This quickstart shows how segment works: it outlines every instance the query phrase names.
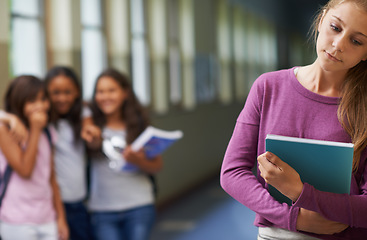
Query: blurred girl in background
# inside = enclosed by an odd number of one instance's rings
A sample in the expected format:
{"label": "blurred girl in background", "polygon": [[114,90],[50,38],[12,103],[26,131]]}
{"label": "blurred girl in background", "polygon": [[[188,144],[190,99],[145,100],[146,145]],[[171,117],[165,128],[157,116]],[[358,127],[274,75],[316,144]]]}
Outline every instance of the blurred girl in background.
{"label": "blurred girl in background", "polygon": [[80,83],[78,77],[71,68],[60,66],[56,66],[48,71],[45,80],[51,104],[51,124],[55,127],[58,136],[55,145],[55,151],[54,155],[56,176],[58,181],[62,199],[65,208],[67,220],[69,227],[71,240],[87,240],[91,239],[91,233],[89,215],[84,204],[87,196],[87,176],[86,172],[87,168],[86,154],[84,141],[81,138],[81,130],[83,118],[87,118],[90,114],[83,106]]}
{"label": "blurred girl in background", "polygon": [[[138,101],[126,76],[113,69],[107,69],[99,75],[96,82],[91,107],[94,123],[102,130],[102,134],[97,135],[85,127],[83,135],[88,143],[88,147],[96,153],[91,156],[91,187],[89,207],[92,213],[92,224],[97,240],[148,240],[155,217],[154,194],[153,185],[148,175],[158,172],[162,166],[162,160],[160,156],[148,160],[143,150],[136,152],[132,151],[130,145],[148,125],[148,117]],[[103,139],[110,139],[117,136],[126,144],[122,152],[126,162],[135,166],[136,170],[120,170],[112,169],[106,156],[101,153]]]}

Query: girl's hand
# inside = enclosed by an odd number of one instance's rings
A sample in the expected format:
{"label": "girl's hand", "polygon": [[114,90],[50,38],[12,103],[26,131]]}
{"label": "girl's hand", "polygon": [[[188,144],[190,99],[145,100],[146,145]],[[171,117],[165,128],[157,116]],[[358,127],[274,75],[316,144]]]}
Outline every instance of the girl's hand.
{"label": "girl's hand", "polygon": [[16,115],[7,113],[8,125],[10,130],[10,134],[11,134],[14,140],[22,145],[27,141],[28,137],[28,131],[24,124],[22,122]]}
{"label": "girl's hand", "polygon": [[303,188],[303,184],[298,173],[291,167],[275,155],[267,151],[265,154],[259,155],[257,159],[259,164],[259,168],[261,175],[267,183],[274,187],[283,194],[295,202],[298,198],[301,193]]}
{"label": "girl's hand", "polygon": [[87,124],[89,125],[84,125],[82,129],[81,134],[82,139],[84,139],[87,143],[91,143],[97,140],[101,139],[101,137],[102,133],[100,128],[93,124]]}
{"label": "girl's hand", "polygon": [[30,128],[33,128],[41,130],[42,129],[45,127],[46,127],[48,120],[48,116],[46,112],[41,110],[35,110],[30,114],[29,119]]}
{"label": "girl's hand", "polygon": [[123,156],[127,162],[128,162],[137,166],[140,166],[143,161],[148,161],[146,158],[145,154],[143,150],[144,149],[142,149],[138,151],[133,151],[130,145],[126,147],[123,152]]}
{"label": "girl's hand", "polygon": [[138,167],[143,171],[147,173],[153,174],[156,173],[161,170],[161,169],[163,165],[162,157],[159,155],[151,159],[148,159],[143,149],[141,149],[138,151],[134,151],[132,150],[130,145],[129,145],[123,150],[123,155],[126,161],[137,166]]}
{"label": "girl's hand", "polygon": [[68,240],[69,238],[69,229],[67,224],[65,220],[66,219],[58,219],[57,223],[58,227],[58,239],[61,240]]}
{"label": "girl's hand", "polygon": [[298,215],[296,229],[302,231],[309,232],[319,234],[332,234],[341,232],[346,229],[349,225],[328,220],[319,214],[319,213],[301,208]]}

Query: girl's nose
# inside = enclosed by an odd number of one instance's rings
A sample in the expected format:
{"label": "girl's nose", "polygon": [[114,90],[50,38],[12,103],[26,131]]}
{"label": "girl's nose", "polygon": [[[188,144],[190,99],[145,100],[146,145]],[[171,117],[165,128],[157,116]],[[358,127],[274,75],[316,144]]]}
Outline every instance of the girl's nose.
{"label": "girl's nose", "polygon": [[345,48],[345,45],[347,40],[345,36],[341,35],[341,36],[335,38],[333,42],[333,44],[332,44],[336,51],[343,52]]}
{"label": "girl's nose", "polygon": [[36,110],[41,111],[46,110],[44,109],[45,107],[45,102],[41,100],[40,100],[36,102],[35,107]]}
{"label": "girl's nose", "polygon": [[58,97],[58,101],[63,102],[65,102],[67,100],[68,96],[65,94],[60,94]]}

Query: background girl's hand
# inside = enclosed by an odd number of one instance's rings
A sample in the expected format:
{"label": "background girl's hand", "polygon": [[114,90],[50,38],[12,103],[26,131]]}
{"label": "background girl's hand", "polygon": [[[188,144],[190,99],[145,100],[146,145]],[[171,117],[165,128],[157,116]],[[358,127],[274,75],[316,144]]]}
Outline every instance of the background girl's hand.
{"label": "background girl's hand", "polygon": [[144,149],[142,149],[138,151],[133,151],[130,145],[129,145],[124,149],[123,154],[123,155],[126,161],[137,166],[140,166],[142,161],[147,161],[146,158],[145,154],[143,150]]}
{"label": "background girl's hand", "polygon": [[341,223],[331,221],[325,218],[318,213],[313,211],[311,211],[301,208],[298,215],[297,222],[297,230],[314,233],[319,234],[332,234],[341,232],[346,229],[348,225]]}
{"label": "background girl's hand", "polygon": [[89,125],[84,125],[82,129],[81,134],[82,139],[83,139],[88,143],[90,143],[96,140],[101,138],[102,133],[100,128],[93,124],[87,124]]}
{"label": "background girl's hand", "polygon": [[154,174],[161,170],[161,169],[163,165],[162,157],[159,155],[154,157],[150,159],[148,159],[143,149],[141,149],[138,151],[134,151],[132,150],[130,145],[128,145],[124,150],[123,155],[126,161],[137,166],[141,170],[147,173]]}
{"label": "background girl's hand", "polygon": [[291,167],[275,155],[269,152],[267,152],[258,156],[259,169],[264,180],[293,201],[296,201],[301,193],[303,188],[303,184],[298,173]]}
{"label": "background girl's hand", "polygon": [[12,136],[15,141],[21,144],[23,144],[27,141],[28,137],[28,131],[27,129],[20,119],[15,115],[7,113],[8,119],[8,125]]}

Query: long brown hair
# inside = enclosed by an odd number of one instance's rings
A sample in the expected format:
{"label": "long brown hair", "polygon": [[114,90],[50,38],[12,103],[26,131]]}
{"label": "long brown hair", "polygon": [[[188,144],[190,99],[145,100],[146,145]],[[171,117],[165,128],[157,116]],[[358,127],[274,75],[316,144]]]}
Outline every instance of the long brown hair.
{"label": "long brown hair", "polygon": [[4,98],[5,106],[5,111],[6,111],[15,115],[29,128],[29,123],[27,118],[24,114],[24,107],[26,102],[33,101],[37,96],[40,91],[44,91],[45,95],[47,96],[44,82],[34,76],[28,75],[22,75],[15,78],[10,84],[5,94],[5,100]]}
{"label": "long brown hair", "polygon": [[124,102],[121,107],[121,119],[126,125],[127,136],[126,140],[129,144],[133,142],[139,135],[149,124],[149,120],[148,115],[146,111],[140,103],[135,94],[132,88],[129,78],[124,74],[114,69],[110,68],[105,70],[99,75],[95,84],[92,102],[91,103],[91,108],[93,115],[93,120],[95,124],[101,128],[105,126],[106,122],[105,116],[99,108],[95,100],[96,91],[96,87],[99,81],[103,77],[109,77],[115,80],[123,90],[127,92],[127,98]]}
{"label": "long brown hair", "polygon": [[[361,154],[367,145],[367,61],[362,61],[348,71],[342,88],[342,94],[338,110],[338,118],[343,127],[350,136],[353,144],[354,144],[353,171],[355,172],[358,170]],[[348,3],[346,2],[354,3],[357,8],[363,10],[367,13],[367,0],[330,0],[319,12],[314,21],[313,28],[314,38],[317,39],[318,31],[318,27],[323,16],[325,14],[332,8],[334,8],[343,3]]]}

